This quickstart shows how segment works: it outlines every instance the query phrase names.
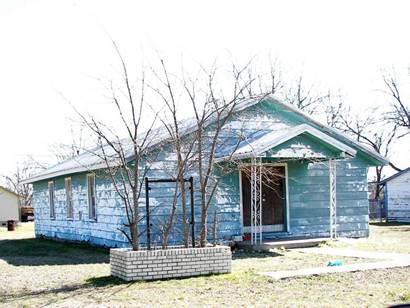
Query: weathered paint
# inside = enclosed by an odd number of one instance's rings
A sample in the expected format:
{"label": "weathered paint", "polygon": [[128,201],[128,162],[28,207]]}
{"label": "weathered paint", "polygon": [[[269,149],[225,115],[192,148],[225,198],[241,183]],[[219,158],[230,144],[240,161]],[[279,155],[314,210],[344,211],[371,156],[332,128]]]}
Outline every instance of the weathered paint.
{"label": "weathered paint", "polygon": [[[264,235],[279,237],[312,236],[328,236],[330,231],[329,194],[329,172],[326,158],[340,157],[340,153],[320,140],[304,135],[300,135],[277,147],[267,151],[265,161],[287,163],[289,203],[288,213],[289,231]],[[125,211],[119,198],[108,180],[97,176],[96,182],[97,202],[97,220],[88,219],[88,205],[86,179],[86,172],[72,175],[74,219],[67,219],[64,185],[64,177],[55,178],[56,200],[56,219],[50,219],[47,185],[47,181],[34,183],[34,203],[36,210],[36,235],[76,240],[87,241],[93,244],[113,247],[127,246],[126,237],[117,230],[123,228],[123,224],[126,220]],[[358,152],[356,158],[348,158],[337,161],[337,229],[340,236],[368,236],[367,168],[371,164],[363,153]],[[248,140],[258,138],[261,134],[287,128],[306,123],[305,119],[287,110],[280,109],[277,105],[266,102],[262,102],[237,113],[227,124],[221,134],[218,153],[222,156],[238,143],[239,138],[245,134]],[[230,239],[234,236],[242,234],[240,181],[238,169],[221,178],[210,208],[208,218],[208,227],[211,231],[214,211],[218,219],[217,235],[219,239]],[[152,240],[155,245],[160,245],[160,227],[167,218],[175,189],[175,183],[152,183],[150,194],[150,204],[152,208]],[[151,178],[169,178],[175,176],[175,157],[170,146],[165,145],[155,153],[153,162],[147,175]],[[300,156],[296,159],[292,157],[277,157],[277,152],[290,150],[297,154],[296,146],[308,154],[305,158],[320,158],[325,160],[315,163]],[[181,241],[181,207],[178,206],[177,220],[169,241],[172,245]],[[200,210],[199,206],[200,196],[195,192],[195,208],[196,232],[199,233]],[[186,177],[194,176],[195,191],[198,192],[198,181],[195,170],[187,172]],[[141,214],[145,212],[145,190],[139,199]],[[145,221],[141,220],[140,231],[145,229]],[[145,233],[141,237],[141,243],[145,243]],[[191,215],[188,201],[187,216]],[[212,130],[212,124],[207,130]]]}
{"label": "weathered paint", "polygon": [[[298,162],[289,163],[290,217],[291,233],[313,236],[328,236],[330,226],[329,192],[329,171],[327,162],[305,164]],[[337,170],[337,186],[336,190],[337,202],[337,231],[339,236],[352,236],[356,237],[368,235],[368,214],[367,191],[367,170],[366,165],[355,159],[351,159],[344,161],[339,161],[336,166]]]}
{"label": "weathered paint", "polygon": [[387,193],[385,196],[387,203],[387,217],[389,221],[410,222],[410,170],[386,182],[386,189]]}
{"label": "weathered paint", "polygon": [[67,209],[65,195],[64,177],[59,177],[54,179],[55,187],[55,219],[50,218],[50,209],[48,199],[48,192],[47,181],[38,182],[33,184],[34,191],[35,221],[35,230],[36,236],[56,237],[56,238],[79,241],[85,241],[97,245],[115,247],[127,246],[125,237],[117,230],[121,225],[125,218],[125,212],[120,200],[113,190],[109,182],[98,180],[96,185],[97,211],[97,220],[89,219],[86,174],[71,175],[72,180],[74,219],[67,219]]}
{"label": "weathered paint", "polygon": [[300,158],[301,156],[307,159],[334,157],[340,157],[340,151],[333,150],[318,140],[316,140],[310,136],[302,134],[268,151],[265,156],[275,158]]}

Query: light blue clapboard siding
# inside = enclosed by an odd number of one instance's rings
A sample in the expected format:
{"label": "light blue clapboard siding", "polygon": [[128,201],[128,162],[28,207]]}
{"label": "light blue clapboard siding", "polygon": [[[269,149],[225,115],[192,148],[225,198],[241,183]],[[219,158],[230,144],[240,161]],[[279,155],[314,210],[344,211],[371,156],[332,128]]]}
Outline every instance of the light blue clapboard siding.
{"label": "light blue clapboard siding", "polygon": [[[88,215],[88,207],[86,173],[71,175],[72,179],[74,203],[74,220],[68,220],[65,199],[64,177],[55,178],[56,200],[55,207],[56,219],[50,219],[47,181],[34,183],[34,202],[36,213],[36,235],[88,242],[96,245],[115,246],[127,246],[126,237],[118,231],[126,221],[125,210],[110,181],[99,175],[96,179],[97,205],[97,220],[89,220]],[[301,236],[329,236],[329,172],[327,163],[289,160],[288,165],[288,177],[290,233],[278,232],[276,236],[288,237]],[[341,236],[368,236],[367,170],[369,163],[359,151],[356,158],[337,161],[337,211],[338,231]],[[267,102],[262,102],[237,113],[227,124],[221,135],[218,151],[220,155],[230,152],[244,133],[250,141],[263,133],[289,128],[307,122],[303,118],[289,111]],[[218,239],[229,239],[236,235],[241,235],[241,214],[239,173],[237,169],[229,174],[223,176],[220,181],[209,211],[208,220],[209,239],[211,239],[211,231],[215,212],[217,213],[218,227]],[[168,184],[152,183],[150,197],[153,244],[159,245],[161,238],[159,228],[170,212],[176,184]],[[150,163],[149,178],[168,178],[175,177],[176,156],[172,152],[172,145],[166,144],[157,147],[149,159]],[[327,148],[320,140],[302,135],[267,153],[267,157],[272,156],[278,151],[296,144],[306,149],[332,157],[337,157],[339,153],[334,149]],[[195,209],[196,233],[199,234],[200,209],[200,197],[198,193],[198,181],[195,170],[187,170],[186,178],[193,175],[195,184]],[[170,237],[170,243],[180,242],[182,229],[180,199],[178,199],[178,210],[174,229]],[[145,214],[145,190],[143,189],[139,202],[141,214]],[[189,193],[187,199],[187,216],[190,217]],[[146,226],[143,219],[139,227],[142,232]],[[141,236],[141,243],[145,244],[145,235]],[[275,162],[275,158],[266,158],[271,162]],[[213,129],[210,125],[208,132]]]}
{"label": "light blue clapboard siding", "polygon": [[124,209],[121,204],[120,199],[108,189],[109,184],[107,181],[99,182],[97,178],[97,221],[89,219],[88,212],[88,201],[86,179],[86,174],[72,174],[74,218],[71,220],[67,218],[67,210],[65,196],[64,177],[54,178],[55,186],[55,219],[50,219],[50,209],[48,199],[48,190],[47,181],[34,183],[34,204],[36,213],[35,228],[36,236],[42,236],[53,237],[70,240],[86,241],[93,244],[114,247],[126,246],[126,241],[124,237],[117,229],[123,223],[125,216]]}
{"label": "light blue clapboard siding", "polygon": [[[329,173],[327,163],[306,164],[302,164],[298,162],[288,164],[289,179],[290,227],[292,233],[310,236],[319,236],[328,234],[330,229],[329,194]],[[341,170],[360,169],[363,165],[356,159],[337,162],[337,173],[345,175],[337,178],[337,201],[338,231],[340,235],[353,236],[362,236],[367,234],[368,230],[367,224],[368,220],[367,187],[367,173],[365,170],[357,175],[348,176]]]}

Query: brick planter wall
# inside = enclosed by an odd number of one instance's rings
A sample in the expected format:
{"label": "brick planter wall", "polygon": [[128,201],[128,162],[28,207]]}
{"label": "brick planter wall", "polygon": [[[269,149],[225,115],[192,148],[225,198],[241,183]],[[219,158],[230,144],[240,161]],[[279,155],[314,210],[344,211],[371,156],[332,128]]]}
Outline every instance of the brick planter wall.
{"label": "brick planter wall", "polygon": [[174,248],[163,250],[148,250],[133,251],[130,249],[118,248],[110,250],[111,275],[115,276],[127,281],[140,280],[149,280],[169,278],[185,277],[210,274],[227,273],[231,272],[231,265],[232,257],[230,247],[220,246],[215,247],[197,248]]}

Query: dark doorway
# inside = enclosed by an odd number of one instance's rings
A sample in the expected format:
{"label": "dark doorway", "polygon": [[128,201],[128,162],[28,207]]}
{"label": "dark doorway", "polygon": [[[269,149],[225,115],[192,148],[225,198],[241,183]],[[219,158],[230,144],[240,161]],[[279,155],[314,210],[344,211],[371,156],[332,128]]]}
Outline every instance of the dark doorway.
{"label": "dark doorway", "polygon": [[[271,167],[264,167],[262,190],[262,223],[264,232],[277,232],[284,231],[285,223],[285,206],[286,202],[285,197],[286,193],[285,180],[285,166],[273,166]],[[242,187],[242,198],[243,222],[244,232],[249,234],[251,225],[251,194],[250,171],[246,169],[241,171]]]}

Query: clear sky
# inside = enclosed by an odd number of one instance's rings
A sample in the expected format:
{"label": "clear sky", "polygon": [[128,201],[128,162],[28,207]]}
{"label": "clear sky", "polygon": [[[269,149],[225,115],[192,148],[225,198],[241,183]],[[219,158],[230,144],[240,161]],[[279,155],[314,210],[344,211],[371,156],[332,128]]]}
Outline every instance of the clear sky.
{"label": "clear sky", "polygon": [[[70,128],[74,114],[62,95],[82,110],[98,113],[103,117],[109,117],[104,108],[106,101],[98,78],[110,78],[118,69],[118,62],[111,44],[110,37],[117,42],[126,57],[137,69],[141,53],[148,57],[157,49],[173,65],[178,66],[182,57],[193,59],[206,65],[222,54],[230,53],[235,60],[244,61],[252,56],[270,54],[279,60],[284,71],[295,76],[303,71],[305,77],[319,89],[342,90],[346,102],[365,111],[382,100],[381,70],[395,68],[401,75],[410,64],[410,42],[408,38],[410,2],[406,1],[180,1],[80,1],[0,0],[0,174],[10,173],[28,153],[44,161],[53,159],[49,151],[50,144],[70,142]],[[406,139],[397,144],[391,158],[402,167],[409,167],[410,140]]]}

